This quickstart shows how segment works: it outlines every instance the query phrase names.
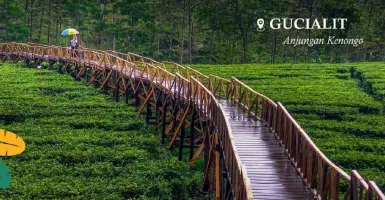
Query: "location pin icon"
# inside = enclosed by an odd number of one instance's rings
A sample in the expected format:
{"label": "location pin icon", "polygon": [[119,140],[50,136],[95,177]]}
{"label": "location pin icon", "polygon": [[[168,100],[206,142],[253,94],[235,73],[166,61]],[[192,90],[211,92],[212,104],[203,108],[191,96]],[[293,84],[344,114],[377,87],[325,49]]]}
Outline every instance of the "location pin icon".
{"label": "location pin icon", "polygon": [[265,30],[264,27],[264,19],[261,18],[257,20],[257,26],[258,26],[257,30],[260,31],[264,31]]}

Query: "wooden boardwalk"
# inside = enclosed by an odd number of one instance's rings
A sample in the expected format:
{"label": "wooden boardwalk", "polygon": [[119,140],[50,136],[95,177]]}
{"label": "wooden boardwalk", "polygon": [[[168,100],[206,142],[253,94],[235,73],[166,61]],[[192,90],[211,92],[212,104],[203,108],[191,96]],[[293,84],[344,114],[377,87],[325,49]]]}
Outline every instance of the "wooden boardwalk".
{"label": "wooden boardwalk", "polygon": [[236,150],[241,160],[241,164],[245,166],[249,178],[250,178],[252,194],[254,199],[313,199],[313,195],[307,188],[303,181],[298,174],[294,167],[277,140],[266,126],[259,121],[256,121],[247,117],[247,116],[243,111],[228,100],[218,100],[228,119],[233,134]]}
{"label": "wooden boardwalk", "polygon": [[[318,148],[281,103],[275,102],[254,90],[234,77],[230,80],[212,75],[207,76],[191,68],[168,62],[161,63],[139,55],[89,49],[78,50],[78,56],[64,47],[17,43],[0,43],[0,60],[4,61],[8,59],[16,63],[21,60],[37,68],[42,62],[48,62],[48,69],[52,69],[57,62],[57,71],[72,74],[77,80],[85,79],[88,86],[92,84],[107,93],[112,90],[116,100],[124,93],[127,104],[131,95],[139,114],[146,113],[146,122],[152,119],[156,128],[161,130],[163,145],[169,137],[169,148],[179,148],[178,158],[182,160],[183,148],[189,148],[190,166],[199,158],[204,157],[204,170],[203,191],[215,192],[216,199],[333,199],[338,199],[343,195],[344,199],[376,199],[385,200],[385,196],[373,181],[366,182],[354,169],[350,175],[329,160]],[[349,188],[341,187],[342,184],[348,185]]]}

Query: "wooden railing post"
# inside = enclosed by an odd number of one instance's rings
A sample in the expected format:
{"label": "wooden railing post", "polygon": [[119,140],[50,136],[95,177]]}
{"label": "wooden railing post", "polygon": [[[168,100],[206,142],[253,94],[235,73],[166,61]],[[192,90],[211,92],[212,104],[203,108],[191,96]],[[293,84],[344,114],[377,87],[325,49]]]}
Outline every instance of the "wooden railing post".
{"label": "wooden railing post", "polygon": [[374,181],[370,181],[368,182],[370,194],[372,194],[373,198],[374,197],[376,198],[374,199],[385,200],[385,196],[380,189],[376,184]]}
{"label": "wooden railing post", "polygon": [[351,173],[350,188],[351,192],[350,196],[350,200],[357,200],[359,199],[358,192],[357,177],[355,175],[356,171],[354,170],[353,169]]}

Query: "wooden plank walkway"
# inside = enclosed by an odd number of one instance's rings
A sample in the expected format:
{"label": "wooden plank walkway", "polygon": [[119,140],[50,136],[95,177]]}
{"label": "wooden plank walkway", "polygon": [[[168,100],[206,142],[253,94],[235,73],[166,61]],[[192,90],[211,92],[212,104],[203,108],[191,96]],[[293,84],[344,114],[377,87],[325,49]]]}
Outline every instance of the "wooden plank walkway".
{"label": "wooden plank walkway", "polygon": [[[241,161],[241,164],[245,166],[251,185],[252,194],[254,199],[314,199],[311,192],[307,188],[288,158],[283,149],[267,127],[266,127],[259,121],[250,120],[245,113],[239,108],[235,106],[229,101],[218,98],[217,100],[228,119],[234,137],[235,147]],[[140,79],[146,81],[150,81],[147,73],[142,73],[136,69],[135,71],[125,70],[121,72],[125,78]],[[164,82],[155,78],[151,80],[158,84],[160,83],[164,88],[168,88],[174,84],[174,80],[170,82]],[[101,63],[93,60],[82,60],[83,63],[87,63],[91,66],[97,67]],[[115,65],[104,64],[102,66],[108,69],[113,70],[120,69],[120,67]],[[32,54],[25,55],[32,59]],[[169,89],[174,93],[174,86]],[[49,58],[45,55],[40,57]],[[197,106],[203,107],[202,104]],[[186,90],[185,95],[188,95]],[[187,99],[187,96],[182,97]]]}
{"label": "wooden plank walkway", "polygon": [[233,105],[230,101],[226,100],[218,99],[218,101],[225,113],[230,125],[234,139],[236,149],[241,161],[241,164],[245,166],[249,179],[250,177],[251,187],[254,199],[314,199],[311,193],[307,188],[295,169],[285,152],[268,128],[263,125],[260,121],[254,121],[253,119],[249,119],[245,113],[239,108]]}

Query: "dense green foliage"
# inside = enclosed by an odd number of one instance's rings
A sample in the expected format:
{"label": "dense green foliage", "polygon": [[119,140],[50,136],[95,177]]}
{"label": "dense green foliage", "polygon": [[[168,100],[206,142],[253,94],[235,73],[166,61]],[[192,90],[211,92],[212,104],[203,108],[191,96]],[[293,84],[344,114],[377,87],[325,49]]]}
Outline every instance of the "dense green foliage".
{"label": "dense green foliage", "polygon": [[[260,93],[264,94],[276,101],[282,102],[294,117],[320,148],[329,158],[348,172],[352,169],[356,169],[369,180],[375,180],[384,190],[385,186],[385,128],[384,101],[379,101],[375,98],[385,89],[384,83],[385,79],[384,73],[385,65],[378,63],[370,63],[359,64],[355,63],[343,65],[320,64],[292,65],[288,64],[278,65],[197,65],[193,67],[207,74],[213,74],[228,78],[232,76],[238,78]],[[371,81],[377,80],[372,86],[374,95],[366,93],[364,88],[360,88],[361,82],[355,78],[355,73],[350,73],[351,69],[356,69],[362,73],[364,85]]]}
{"label": "dense green foliage", "polygon": [[[347,0],[226,0],[92,0],[0,0],[0,41],[25,41],[42,43],[68,45],[70,39],[60,36],[61,31],[70,27],[80,30],[80,37],[86,47],[102,49],[115,49],[123,52],[128,51],[150,56],[159,60],[170,60],[186,63],[279,63],[366,61],[383,60],[385,53],[384,49],[385,33],[384,11],[385,1],[367,0],[363,1]],[[257,22],[259,18],[264,18],[266,27],[272,18],[309,18],[313,19],[332,18],[347,18],[345,30],[287,30],[283,29],[275,30],[268,28],[264,32],[259,32]],[[322,38],[327,40],[329,35],[338,38],[360,38],[364,39],[364,44],[357,47],[350,45],[315,45],[310,47],[306,45],[298,46],[283,44],[287,37],[296,38]]]}
{"label": "dense green foliage", "polygon": [[350,70],[351,72],[351,76],[357,78],[360,82],[360,86],[364,88],[365,91],[369,94],[373,96],[379,101],[383,102],[384,105],[385,103],[385,68],[380,65],[377,63],[373,63],[371,64],[367,63],[364,65],[356,65],[352,66]]}
{"label": "dense green foliage", "polygon": [[191,169],[186,162],[180,162],[165,148],[160,145],[159,136],[155,135],[153,128],[146,126],[144,120],[138,116],[134,108],[121,103],[112,102],[92,87],[87,87],[81,82],[76,82],[71,76],[58,74],[54,71],[32,69],[6,64],[0,64],[0,128],[14,132],[25,140],[27,146],[25,152],[16,156],[3,158],[12,174],[11,188],[1,191],[0,199],[61,199],[65,198],[78,199],[120,199],[124,198],[161,199],[184,199],[197,194],[201,186],[202,174],[201,169]]}

